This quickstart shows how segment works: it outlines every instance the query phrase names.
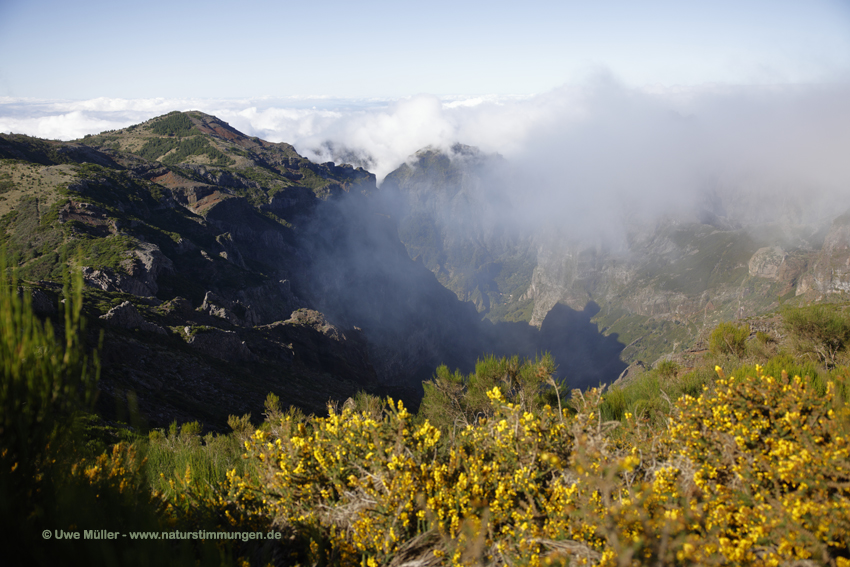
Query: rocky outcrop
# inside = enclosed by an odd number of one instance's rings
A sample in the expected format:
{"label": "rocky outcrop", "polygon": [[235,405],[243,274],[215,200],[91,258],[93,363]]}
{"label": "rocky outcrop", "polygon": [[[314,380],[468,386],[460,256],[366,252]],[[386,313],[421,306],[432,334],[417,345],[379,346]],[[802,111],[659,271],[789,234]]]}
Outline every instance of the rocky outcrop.
{"label": "rocky outcrop", "polygon": [[236,294],[238,301],[247,306],[253,325],[263,325],[288,318],[292,312],[305,306],[304,302],[292,292],[289,280],[280,280],[278,281],[270,281],[262,285],[248,288],[241,290]]}
{"label": "rocky outcrop", "polygon": [[155,244],[142,242],[132,252],[133,257],[122,262],[122,266],[130,278],[142,285],[141,289],[146,289],[148,293],[133,293],[136,295],[155,296],[158,290],[157,277],[162,273],[174,273],[174,264]]}
{"label": "rocky outcrop", "polygon": [[760,277],[777,281],[780,277],[780,271],[787,257],[787,253],[779,246],[771,246],[758,249],[748,263],[749,276],[754,277]]}
{"label": "rocky outcrop", "polygon": [[234,325],[245,326],[251,326],[250,317],[247,317],[249,313],[246,307],[239,302],[233,302],[226,299],[211,291],[208,291],[200,308],[201,311],[215,317],[223,319]]}
{"label": "rocky outcrop", "polygon": [[162,273],[170,273],[174,271],[173,262],[161,252],[158,246],[150,243],[140,242],[137,248],[127,253],[130,257],[120,263],[124,273],[118,272],[109,268],[97,269],[90,267],[82,267],[82,274],[86,284],[108,292],[122,292],[141,297],[154,297],[158,290],[157,277]]}
{"label": "rocky outcrop", "polygon": [[327,321],[322,313],[308,309],[299,309],[291,314],[290,318],[285,321],[257,327],[279,343],[288,345],[293,355],[293,361],[308,368],[315,369],[336,377],[345,377],[363,386],[373,386],[377,384],[377,376],[368,353],[368,344],[361,331],[355,328],[343,330],[337,326]]}
{"label": "rocky outcrop", "polygon": [[340,341],[345,339],[343,333],[335,326],[327,321],[324,315],[320,312],[313,310],[304,308],[293,312],[290,318],[283,323],[296,326],[306,327],[318,332],[325,336],[336,341]]}
{"label": "rocky outcrop", "polygon": [[114,219],[110,219],[105,209],[89,203],[81,202],[70,200],[59,209],[59,223],[65,223],[74,221],[85,225],[85,231],[98,236],[106,236],[110,234],[116,234],[118,231],[118,225]]}
{"label": "rocky outcrop", "polygon": [[202,312],[227,321],[234,325],[247,327],[268,324],[286,319],[293,310],[300,307],[304,304],[292,293],[288,280],[282,280],[240,290],[236,293],[234,299],[229,299],[211,291],[207,292],[200,308]]}
{"label": "rocky outcrop", "polygon": [[192,347],[205,354],[228,362],[241,361],[257,361],[258,357],[249,350],[245,342],[235,332],[214,328],[194,329],[187,327],[183,330],[189,337],[187,341]]}
{"label": "rocky outcrop", "polygon": [[798,296],[807,292],[815,292],[819,294],[844,293],[850,292],[850,212],[835,220],[811,269],[803,278],[797,291]]}
{"label": "rocky outcrop", "polygon": [[168,332],[161,326],[149,322],[145,320],[132,303],[126,301],[109,310],[106,314],[99,317],[109,325],[127,330],[139,329],[143,331],[164,335]]}

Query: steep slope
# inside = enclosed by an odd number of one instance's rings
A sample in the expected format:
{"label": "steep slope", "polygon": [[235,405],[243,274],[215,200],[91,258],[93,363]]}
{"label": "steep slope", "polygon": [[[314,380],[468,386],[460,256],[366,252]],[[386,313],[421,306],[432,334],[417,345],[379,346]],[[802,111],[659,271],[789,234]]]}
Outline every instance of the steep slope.
{"label": "steep slope", "polygon": [[500,201],[498,192],[491,191],[488,185],[502,161],[502,157],[483,154],[473,147],[456,144],[448,154],[429,148],[418,151],[409,164],[404,164],[386,177],[381,186],[382,196],[392,204],[399,220],[399,236],[412,259],[418,259],[437,276],[439,282],[454,292],[460,300],[473,302],[478,311],[494,321],[527,321],[532,302],[520,299],[528,288],[536,261],[536,251],[529,234],[518,229],[515,222],[505,217],[510,215],[510,206]]}
{"label": "steep slope", "polygon": [[[469,372],[482,354],[533,356],[551,350],[574,386],[613,380],[622,368],[617,340],[600,336],[587,311],[555,313],[543,332],[529,325],[485,322],[473,304],[461,301],[420,262],[412,260],[398,238],[397,212],[375,187],[375,177],[360,168],[308,162],[286,144],[273,144],[242,135],[214,117],[192,112],[172,113],[126,129],[65,143],[14,136],[0,136],[0,176],[4,191],[0,237],[12,264],[51,317],[56,316],[57,288],[68,258],[83,271],[94,345],[100,330],[105,331],[101,410],[115,416],[135,405],[155,426],[178,420],[202,419],[209,426],[223,427],[229,412],[261,412],[263,396],[273,390],[284,402],[320,413],[328,399],[344,400],[359,389],[405,397],[415,407],[422,384],[442,362]],[[611,364],[601,364],[590,355],[608,351]]]}
{"label": "steep slope", "polygon": [[473,148],[458,146],[446,153],[425,148],[387,177],[380,190],[392,195],[399,215],[399,234],[411,258],[419,258],[458,298],[474,301],[478,309],[494,320],[526,321],[540,327],[556,305],[563,304],[580,313],[590,304],[594,312],[593,320],[605,335],[616,335],[623,346],[620,356],[629,363],[641,360],[651,363],[668,353],[690,347],[700,332],[722,321],[770,312],[782,301],[801,301],[846,289],[846,223],[838,219],[827,236],[824,224],[801,222],[797,211],[773,211],[783,222],[770,222],[769,218],[736,209],[736,202],[725,202],[723,196],[708,193],[697,207],[678,216],[624,224],[620,246],[595,242],[592,235],[584,239],[553,226],[510,218],[515,208],[504,202],[506,190],[498,176],[503,163],[500,158],[482,155]]}
{"label": "steep slope", "polygon": [[[314,209],[319,202],[349,190],[374,191],[374,176],[360,169],[313,164],[284,144],[269,144],[243,136],[211,116],[176,113],[134,127],[72,143],[51,142],[19,136],[0,136],[0,178],[3,182],[1,236],[9,264],[45,298],[45,311],[56,311],[55,281],[61,281],[66,256],[80,265],[89,288],[87,307],[95,330],[106,330],[101,406],[108,412],[127,407],[127,391],[135,391],[141,410],[155,423],[201,418],[209,425],[223,426],[229,411],[258,411],[267,392],[276,390],[285,402],[320,412],[329,398],[344,399],[360,389],[374,387],[378,382],[361,333],[324,323],[321,315],[298,316],[306,306],[294,277],[303,263],[295,246],[296,225],[287,221]],[[172,164],[150,161],[127,150],[149,155],[162,144],[174,146],[155,157]],[[131,303],[110,315],[106,314],[127,300]],[[223,161],[221,151],[238,156]]]}

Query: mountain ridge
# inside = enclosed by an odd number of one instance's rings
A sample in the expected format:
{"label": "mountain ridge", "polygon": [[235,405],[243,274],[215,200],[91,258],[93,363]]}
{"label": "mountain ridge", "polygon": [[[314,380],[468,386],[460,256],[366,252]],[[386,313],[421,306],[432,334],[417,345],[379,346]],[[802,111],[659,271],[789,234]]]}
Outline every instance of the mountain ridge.
{"label": "mountain ridge", "polygon": [[[135,397],[141,411],[156,425],[197,418],[221,428],[229,411],[260,412],[265,394],[274,390],[285,403],[321,413],[328,399],[344,400],[359,390],[393,394],[416,406],[423,381],[442,363],[469,372],[477,357],[489,353],[532,357],[549,350],[561,365],[558,375],[576,387],[613,382],[630,362],[654,360],[694,344],[701,330],[718,321],[762,313],[775,307],[774,297],[800,301],[841,290],[848,274],[835,275],[849,240],[840,223],[823,233],[830,246],[817,250],[801,236],[775,251],[772,237],[753,239],[745,230],[702,222],[661,224],[632,232],[631,257],[549,233],[528,235],[507,225],[503,203],[488,202],[488,183],[504,159],[459,144],[450,155],[426,148],[377,187],[375,176],[359,166],[311,163],[291,146],[244,135],[213,116],[191,111],[170,113],[130,127],[69,142],[46,141],[17,135],[0,135],[0,233],[9,264],[16,267],[33,295],[41,298],[46,316],[55,316],[56,290],[67,256],[83,268],[92,333],[106,332],[102,410],[113,414]],[[472,214],[477,222],[457,225]]]}

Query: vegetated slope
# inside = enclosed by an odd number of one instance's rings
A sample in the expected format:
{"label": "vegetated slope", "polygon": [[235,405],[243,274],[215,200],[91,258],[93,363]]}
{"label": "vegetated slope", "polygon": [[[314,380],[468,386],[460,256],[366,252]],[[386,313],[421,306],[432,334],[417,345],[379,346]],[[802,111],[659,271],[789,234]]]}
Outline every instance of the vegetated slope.
{"label": "vegetated slope", "polygon": [[[350,190],[373,191],[374,176],[350,167],[319,166],[299,157],[290,146],[264,143],[244,137],[212,117],[176,113],[128,129],[74,143],[51,142],[19,136],[0,137],[0,178],[5,179],[1,238],[10,264],[38,291],[44,315],[55,311],[55,282],[61,280],[65,256],[82,267],[87,284],[87,309],[97,325],[106,329],[102,407],[106,412],[127,411],[127,391],[135,392],[141,411],[155,423],[202,418],[209,425],[222,426],[229,412],[258,409],[269,390],[284,392],[285,402],[320,412],[329,398],[344,398],[377,382],[361,333],[337,328],[306,308],[292,274],[300,267],[293,232],[298,228],[287,220],[309,212],[321,199]],[[150,161],[126,152],[191,138],[198,139],[181,154],[179,166]],[[238,155],[226,163],[209,148]],[[105,319],[97,318],[126,301],[130,302]]]}
{"label": "vegetated slope", "polygon": [[417,152],[409,164],[404,164],[386,177],[381,186],[382,193],[394,206],[399,219],[399,235],[411,258],[419,260],[462,300],[473,302],[478,310],[494,321],[529,321],[532,304],[530,300],[522,299],[529,286],[536,261],[536,251],[531,233],[520,231],[507,204],[499,201],[498,191],[491,191],[487,184],[493,181],[490,173],[501,164],[502,158],[483,154],[475,148],[458,144],[447,154],[430,147]]}
{"label": "vegetated slope", "polygon": [[[613,380],[624,366],[616,357],[621,345],[613,338],[601,337],[586,317],[554,312],[551,334],[521,323],[494,325],[440,284],[422,264],[409,259],[399,239],[395,216],[376,195],[375,176],[350,166],[310,163],[286,144],[273,144],[242,135],[214,117],[191,111],[166,115],[136,126],[65,144],[13,135],[0,137],[0,174],[6,185],[2,237],[9,262],[40,298],[45,315],[55,310],[57,283],[68,259],[82,270],[87,284],[87,309],[94,322],[92,345],[99,327],[106,330],[101,410],[115,416],[134,404],[155,424],[198,419],[221,427],[229,412],[259,411],[267,391],[277,392],[285,403],[320,412],[329,398],[345,399],[358,390],[393,392],[416,404],[422,384],[442,362],[467,371],[485,353],[534,355],[550,349],[574,386]],[[605,352],[610,364],[593,364],[594,353]]]}
{"label": "vegetated slope", "polygon": [[399,216],[399,234],[411,258],[417,258],[462,299],[473,301],[492,320],[527,321],[539,327],[559,302],[579,312],[589,304],[597,305],[593,319],[605,335],[615,335],[624,346],[620,356],[627,363],[642,361],[649,364],[665,355],[691,347],[699,334],[720,322],[770,312],[782,301],[807,301],[847,289],[846,251],[850,238],[841,216],[831,228],[828,221],[804,222],[790,213],[774,222],[725,206],[718,198],[707,198],[691,211],[646,222],[629,221],[624,224],[622,245],[600,244],[552,226],[522,222],[511,218],[511,206],[495,201],[503,194],[493,173],[501,163],[500,158],[482,155],[473,148],[458,146],[447,153],[425,148],[385,179],[381,190],[393,195]]}

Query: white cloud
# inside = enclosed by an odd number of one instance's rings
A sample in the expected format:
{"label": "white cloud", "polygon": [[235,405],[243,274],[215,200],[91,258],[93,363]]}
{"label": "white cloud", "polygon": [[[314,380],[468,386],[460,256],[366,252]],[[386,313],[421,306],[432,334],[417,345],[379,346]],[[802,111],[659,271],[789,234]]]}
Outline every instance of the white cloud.
{"label": "white cloud", "polygon": [[504,155],[514,168],[503,173],[504,191],[512,197],[516,211],[530,218],[570,219],[584,230],[617,214],[642,215],[691,203],[707,190],[727,194],[726,202],[772,214],[775,202],[793,200],[810,209],[832,200],[844,207],[850,192],[850,162],[845,155],[850,143],[850,98],[847,87],[765,87],[753,88],[721,86],[634,89],[624,87],[610,77],[603,76],[580,87],[565,87],[535,96],[437,97],[425,94],[397,100],[375,99],[342,100],[326,97],[302,97],[247,99],[130,99],[100,98],[83,101],[54,101],[0,98],[0,130],[68,140],[137,123],[172,110],[199,110],[218,116],[246,134],[292,143],[303,155],[323,162],[332,158],[327,143],[366,158],[379,180],[424,146],[447,148],[458,141]]}

